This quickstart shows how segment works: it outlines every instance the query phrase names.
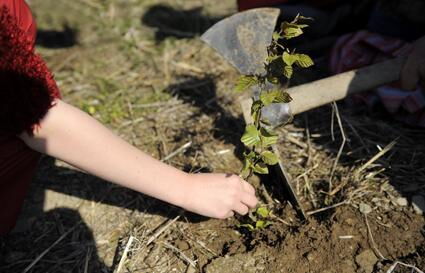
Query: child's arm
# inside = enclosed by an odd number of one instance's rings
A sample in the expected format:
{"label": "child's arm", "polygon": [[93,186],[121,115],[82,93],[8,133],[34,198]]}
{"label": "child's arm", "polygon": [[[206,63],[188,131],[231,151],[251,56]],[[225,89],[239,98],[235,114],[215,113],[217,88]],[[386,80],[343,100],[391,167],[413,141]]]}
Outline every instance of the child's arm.
{"label": "child's arm", "polygon": [[218,218],[225,218],[233,216],[233,211],[242,214],[246,214],[249,208],[255,207],[257,202],[254,189],[252,186],[235,175],[230,176],[223,174],[188,174],[165,164],[151,157],[125,142],[84,112],[62,101],[58,100],[56,105],[51,108],[40,124],[40,128],[34,131],[34,137],[25,133],[20,136],[28,146],[35,150],[57,158],[104,179],[135,190],[206,216]]}

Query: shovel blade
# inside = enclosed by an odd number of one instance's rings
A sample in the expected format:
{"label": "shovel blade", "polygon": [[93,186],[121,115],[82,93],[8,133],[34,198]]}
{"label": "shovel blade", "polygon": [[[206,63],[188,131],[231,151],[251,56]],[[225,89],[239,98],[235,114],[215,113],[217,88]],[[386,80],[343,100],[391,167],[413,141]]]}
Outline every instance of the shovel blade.
{"label": "shovel blade", "polygon": [[222,20],[214,25],[200,37],[202,40],[215,50],[239,71],[242,75],[253,75],[264,74],[264,63],[267,56],[267,46],[270,44],[275,26],[281,10],[274,8],[259,8],[238,13]]}

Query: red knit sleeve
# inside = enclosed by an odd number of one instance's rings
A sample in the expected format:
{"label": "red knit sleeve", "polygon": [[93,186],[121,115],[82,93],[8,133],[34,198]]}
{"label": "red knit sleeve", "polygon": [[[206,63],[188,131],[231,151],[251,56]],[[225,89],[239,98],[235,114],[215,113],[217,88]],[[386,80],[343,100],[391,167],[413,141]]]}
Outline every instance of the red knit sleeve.
{"label": "red knit sleeve", "polygon": [[47,112],[53,105],[55,99],[60,97],[59,91],[52,74],[48,69],[42,58],[34,52],[32,41],[18,25],[16,17],[14,17],[6,6],[0,6],[0,132],[18,134],[25,131],[32,133],[34,128]]}

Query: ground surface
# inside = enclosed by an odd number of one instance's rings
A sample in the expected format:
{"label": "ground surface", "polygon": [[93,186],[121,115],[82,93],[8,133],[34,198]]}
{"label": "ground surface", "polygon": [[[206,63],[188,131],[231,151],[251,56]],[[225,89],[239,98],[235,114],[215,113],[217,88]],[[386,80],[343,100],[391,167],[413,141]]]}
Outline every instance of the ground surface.
{"label": "ground surface", "polygon": [[[347,141],[338,163],[333,167],[342,141],[341,131],[329,106],[301,115],[282,131],[282,141],[279,146],[295,190],[310,216],[308,222],[302,221],[286,200],[281,181],[268,177],[253,180],[263,204],[273,211],[272,225],[264,230],[251,232],[237,227],[238,219],[223,221],[204,219],[139,194],[107,183],[50,158],[44,158],[25,204],[23,216],[14,233],[0,240],[0,272],[295,272],[386,272],[396,260],[425,269],[425,220],[412,209],[412,198],[425,195],[425,130],[406,127],[390,119],[380,112],[368,113],[363,109],[351,108],[339,105],[339,115]],[[199,34],[222,17],[236,12],[234,1],[211,1],[129,0],[115,1],[85,0],[70,1],[32,0],[31,5],[38,20],[39,33],[38,48],[53,70],[65,100],[85,110],[131,143],[161,160],[188,143],[188,147],[165,161],[187,171],[237,172],[241,168],[239,139],[244,126],[236,95],[231,91],[238,74],[198,39]],[[407,267],[398,267],[392,272],[413,272]]]}

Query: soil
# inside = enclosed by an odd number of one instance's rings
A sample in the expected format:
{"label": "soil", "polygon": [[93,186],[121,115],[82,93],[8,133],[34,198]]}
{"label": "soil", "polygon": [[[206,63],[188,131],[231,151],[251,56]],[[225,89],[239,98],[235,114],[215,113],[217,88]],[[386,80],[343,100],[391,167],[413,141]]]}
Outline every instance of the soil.
{"label": "soil", "polygon": [[[229,237],[230,245],[225,243],[224,256],[210,261],[205,267],[205,272],[292,272],[296,273],[315,272],[384,272],[392,264],[390,260],[399,260],[408,257],[415,257],[416,265],[420,268],[424,268],[425,263],[423,247],[425,243],[423,231],[424,220],[411,212],[392,212],[379,216],[367,216],[376,247],[372,242],[365,221],[365,216],[355,208],[349,207],[337,208],[326,220],[313,219],[299,226],[290,227],[278,225],[269,230],[263,231],[257,231],[253,234],[242,236],[243,246],[239,241]],[[383,261],[375,251],[380,251],[388,261]],[[232,271],[222,271],[224,268],[232,268]],[[247,241],[247,237],[253,237]],[[400,272],[411,272],[408,270]],[[278,235],[275,230],[279,230]],[[224,239],[221,235],[220,240]]]}
{"label": "soil", "polygon": [[[282,184],[275,176],[255,177],[253,181],[262,205],[272,210],[271,227],[252,231],[237,226],[250,220],[245,217],[226,220],[206,219],[181,210],[170,205],[98,179],[60,161],[44,157],[26,200],[20,220],[14,232],[0,239],[0,273],[117,272],[121,260],[124,265],[119,272],[184,272],[231,273],[235,272],[300,273],[308,272],[369,273],[386,272],[396,260],[425,269],[425,218],[412,209],[413,196],[425,196],[425,133],[423,129],[411,128],[396,122],[380,112],[339,104],[339,111],[347,141],[338,162],[334,164],[343,139],[329,105],[296,117],[293,123],[284,127],[279,145],[282,160],[292,178],[291,182],[309,217],[304,221],[292,206]],[[196,37],[212,24],[237,10],[233,1],[212,1],[190,0],[185,1],[155,0],[107,1],[89,0],[71,1],[31,0],[31,5],[37,17],[41,39],[37,48],[52,69],[65,99],[101,121],[133,145],[159,159],[171,154],[190,141],[192,145],[165,161],[184,171],[237,173],[241,168],[242,147],[239,140],[244,128],[238,95],[232,92],[238,73]],[[390,150],[368,165],[364,165],[393,140],[398,141]],[[408,267],[397,267],[393,273],[412,272]],[[122,258],[126,247],[129,255]],[[331,180],[329,174],[336,165]]]}

